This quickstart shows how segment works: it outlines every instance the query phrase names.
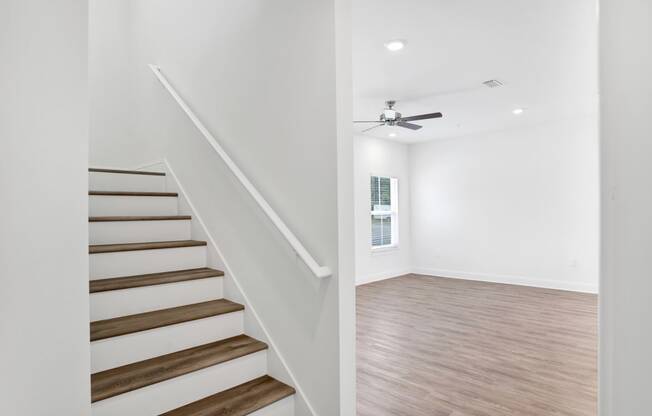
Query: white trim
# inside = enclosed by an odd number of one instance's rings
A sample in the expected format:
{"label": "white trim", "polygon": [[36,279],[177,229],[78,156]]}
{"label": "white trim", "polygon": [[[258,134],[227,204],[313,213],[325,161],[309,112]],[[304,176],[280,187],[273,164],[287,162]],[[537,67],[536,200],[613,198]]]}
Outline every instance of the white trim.
{"label": "white trim", "polygon": [[371,249],[371,254],[374,255],[380,255],[384,253],[390,252],[394,252],[399,250],[399,245],[397,244],[389,244],[391,245],[377,246],[372,246]]}
{"label": "white trim", "polygon": [[566,282],[557,280],[508,275],[502,275],[479,273],[440,269],[420,268],[413,268],[412,273],[432,276],[468,280],[487,282],[535,287],[598,294],[598,283],[594,284],[579,282]]}
{"label": "white trim", "polygon": [[232,280],[243,298],[247,309],[249,310],[263,332],[270,346],[275,352],[281,364],[285,369],[291,380],[296,391],[302,398],[312,415],[314,416],[318,415],[304,391],[301,387],[280,350],[277,346],[256,310],[253,304],[249,299],[229,265],[227,261],[212,235],[202,219],[177,176],[166,157],[160,162],[155,162],[148,165],[151,166],[159,163],[163,163],[171,177],[175,182],[178,187],[179,192],[192,212],[193,220],[196,220],[206,235],[212,246],[214,248],[223,264],[224,271]]}
{"label": "white trim", "polygon": [[411,269],[403,269],[405,270],[400,270],[388,272],[379,273],[371,274],[359,277],[356,277],[356,287],[361,285],[389,279],[402,276],[411,273]]}
{"label": "white trim", "polygon": [[133,170],[144,170],[149,168],[153,166],[160,165],[165,165],[165,162],[160,160],[155,160],[157,161],[153,161],[146,163],[141,164],[136,167],[130,169]]}
{"label": "white trim", "polygon": [[176,101],[204,137],[222,159],[226,165],[276,227],[285,238],[296,253],[303,261],[317,278],[323,278],[331,276],[333,271],[328,267],[319,265],[312,256],[259,192],[221,146],[213,136],[185,102],[169,83],[162,73],[160,67],[150,64],[150,68],[158,79]]}
{"label": "white trim", "polygon": [[[91,163],[89,166],[89,169],[101,169],[122,170],[138,170],[127,167],[123,167],[125,166],[118,167],[114,165],[99,165]],[[103,173],[101,172],[93,172],[89,171],[88,173]]]}
{"label": "white trim", "polygon": [[[135,167],[131,166],[131,167],[118,166],[112,165],[102,165],[92,164],[88,168],[103,169],[122,170],[133,171],[137,171],[144,170],[152,166],[159,165],[163,164],[163,162],[159,160],[153,161],[146,163],[141,164]],[[98,173],[96,172],[88,172],[91,173]]]}
{"label": "white trim", "polygon": [[[381,175],[370,173],[370,177],[386,178],[390,179],[390,211],[370,210],[370,217],[372,224],[374,216],[391,216],[391,243],[386,245],[378,246],[373,246],[373,226],[372,225],[370,246],[373,254],[377,249],[380,252],[390,250],[397,249],[400,242],[399,218],[398,193],[398,178],[393,176]],[[369,193],[370,200],[372,191],[372,190],[370,186]]]}

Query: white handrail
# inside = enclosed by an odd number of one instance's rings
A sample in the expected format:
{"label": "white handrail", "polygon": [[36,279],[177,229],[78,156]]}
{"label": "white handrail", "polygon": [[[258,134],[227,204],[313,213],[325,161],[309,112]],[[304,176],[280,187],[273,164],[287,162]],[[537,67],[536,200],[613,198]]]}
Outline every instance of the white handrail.
{"label": "white handrail", "polygon": [[268,203],[247,178],[204,125],[169,83],[162,73],[159,66],[150,64],[149,66],[158,79],[177,102],[186,114],[222,159],[231,171],[258,204],[263,211],[286,239],[295,252],[303,261],[313,273],[316,277],[321,278],[330,277],[332,273],[329,267],[319,265],[297,238]]}

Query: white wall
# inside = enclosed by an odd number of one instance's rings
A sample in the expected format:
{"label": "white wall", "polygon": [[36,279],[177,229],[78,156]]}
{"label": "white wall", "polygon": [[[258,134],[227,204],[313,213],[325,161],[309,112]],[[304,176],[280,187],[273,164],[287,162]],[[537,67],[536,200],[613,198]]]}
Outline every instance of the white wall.
{"label": "white wall", "polygon": [[[340,361],[338,247],[338,152],[336,114],[335,6],[333,0],[221,2],[198,0],[191,6],[175,0],[132,0],[128,11],[131,30],[129,59],[131,143],[100,155],[92,152],[91,162],[106,165],[130,166],[166,157],[213,235],[232,269],[319,415],[339,415]],[[189,121],[147,67],[149,63],[159,64],[163,72],[259,190],[319,262],[337,272],[331,278],[317,281]],[[97,136],[90,143],[111,139]],[[106,66],[94,65],[99,71]]]}
{"label": "white wall", "polygon": [[90,123],[89,157],[94,166],[110,166],[115,160],[117,156],[128,150],[136,154],[143,152],[142,143],[131,139],[131,122],[130,113],[132,109],[131,80],[129,74],[131,63],[131,50],[130,46],[131,30],[130,7],[131,0],[89,0],[89,42],[91,46],[89,50]]}
{"label": "white wall", "polygon": [[[361,284],[409,273],[411,269],[410,248],[411,244],[410,223],[410,194],[408,146],[397,142],[362,136],[356,136],[354,140],[354,159],[355,163],[354,172],[355,187],[356,283]],[[399,241],[399,247],[371,251],[370,190],[370,175],[390,176],[398,179]]]}
{"label": "white wall", "polygon": [[90,410],[87,202],[88,131],[87,86],[87,2],[83,0],[42,1],[32,0],[5,0],[0,3],[0,150],[2,159],[0,165],[0,304],[0,414],[28,416],[45,415],[90,415]]}
{"label": "white wall", "polygon": [[652,245],[652,164],[649,159],[652,154],[652,82],[650,78],[652,69],[652,2],[636,0],[600,0],[601,23],[600,39],[602,180],[602,259],[600,325],[601,338],[600,351],[600,416],[646,415],[652,408],[652,396],[650,392],[650,375],[652,371],[652,328],[649,321],[652,316],[652,282],[650,278],[652,267],[650,249]]}
{"label": "white wall", "polygon": [[467,137],[438,140],[410,146],[410,159],[412,255],[413,269],[417,273],[584,291],[597,291],[598,271],[598,167],[597,122],[595,116],[582,119],[549,123],[542,125]]}
{"label": "white wall", "polygon": [[352,125],[353,114],[352,107],[352,0],[335,0],[335,35],[336,81],[338,161],[338,214],[339,318],[340,354],[340,415],[354,415],[356,411],[356,333],[355,268],[355,238],[354,175],[354,145],[351,139],[353,130]]}

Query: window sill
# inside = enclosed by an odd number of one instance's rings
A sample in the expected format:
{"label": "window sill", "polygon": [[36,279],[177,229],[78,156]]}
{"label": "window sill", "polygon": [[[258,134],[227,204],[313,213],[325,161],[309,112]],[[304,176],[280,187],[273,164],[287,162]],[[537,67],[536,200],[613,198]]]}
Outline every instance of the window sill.
{"label": "window sill", "polygon": [[389,245],[385,246],[381,246],[373,247],[371,249],[371,254],[377,254],[390,253],[398,250],[400,246],[396,245]]}

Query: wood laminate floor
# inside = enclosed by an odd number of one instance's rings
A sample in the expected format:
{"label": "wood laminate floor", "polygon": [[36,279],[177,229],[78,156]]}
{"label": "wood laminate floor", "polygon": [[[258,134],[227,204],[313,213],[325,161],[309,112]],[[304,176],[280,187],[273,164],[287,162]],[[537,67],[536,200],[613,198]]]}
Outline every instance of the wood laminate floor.
{"label": "wood laminate floor", "polygon": [[357,290],[357,415],[364,416],[597,416],[597,296],[590,294],[414,275],[406,276],[360,286]]}

